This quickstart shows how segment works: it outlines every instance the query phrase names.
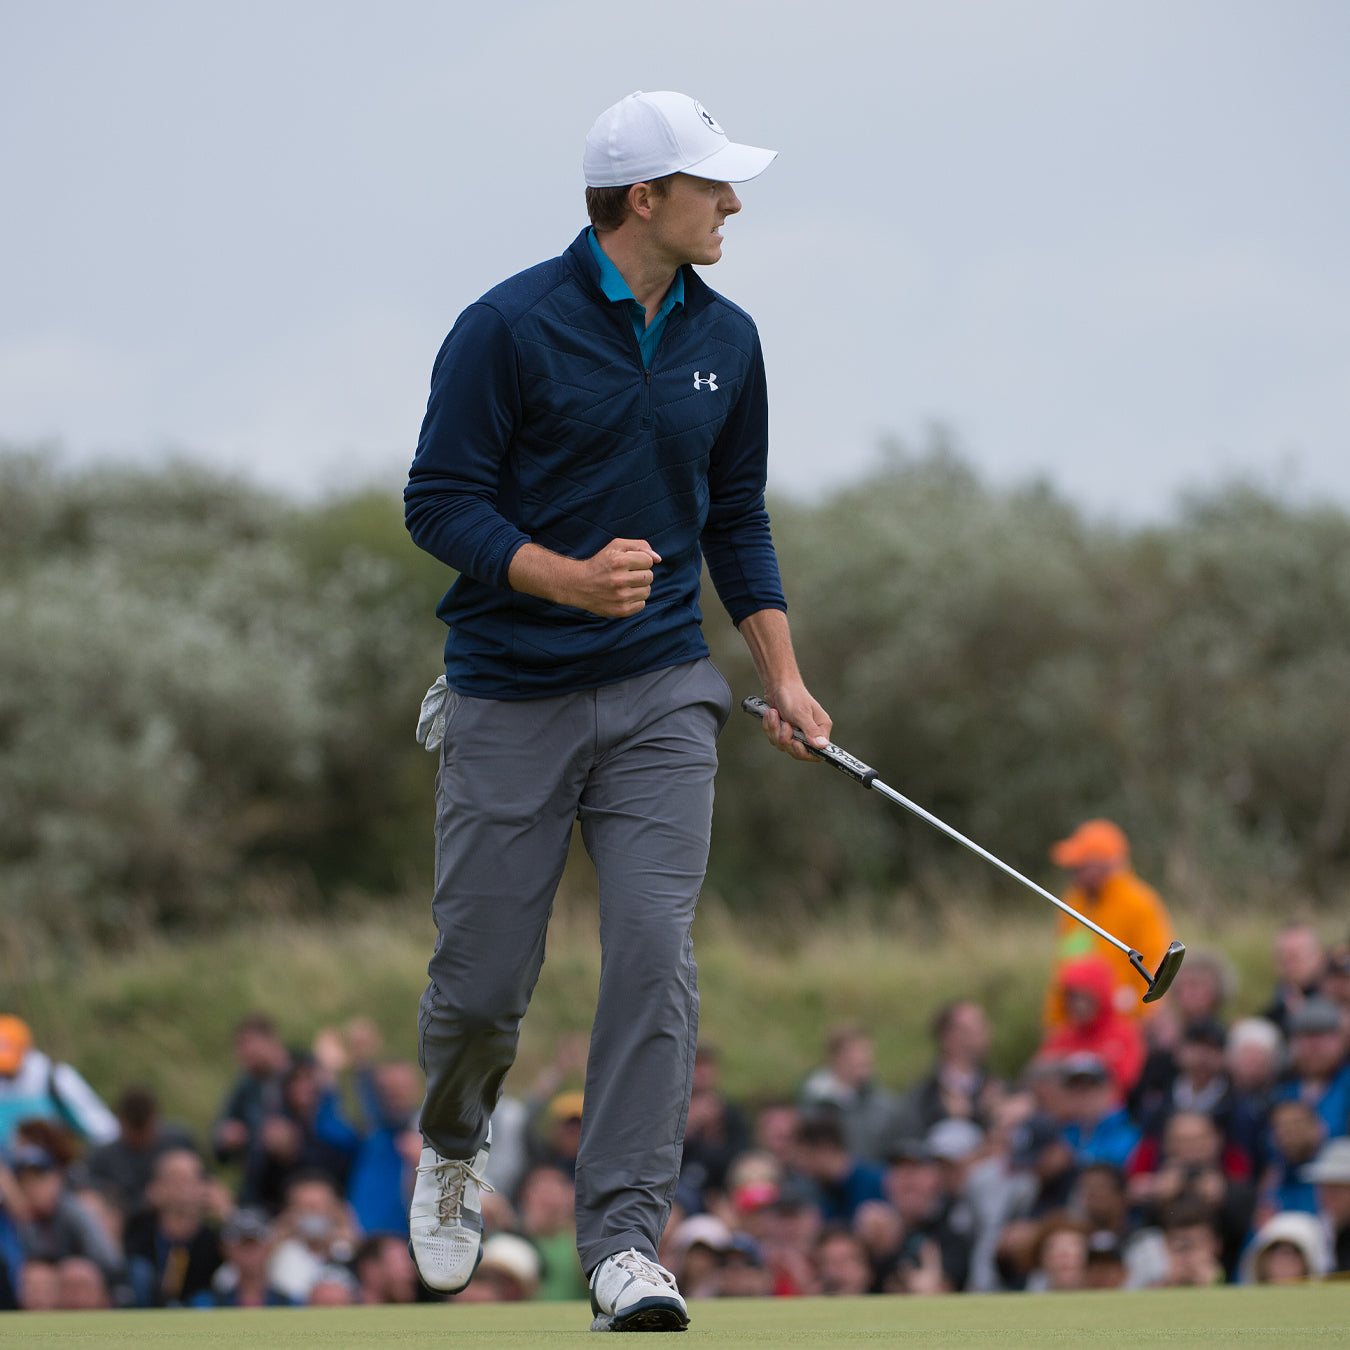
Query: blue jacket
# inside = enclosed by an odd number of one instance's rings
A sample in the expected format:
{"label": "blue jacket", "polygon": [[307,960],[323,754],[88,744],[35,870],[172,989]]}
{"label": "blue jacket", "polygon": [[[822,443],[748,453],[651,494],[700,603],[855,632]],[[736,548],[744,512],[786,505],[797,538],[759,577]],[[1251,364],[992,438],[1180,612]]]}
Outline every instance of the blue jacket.
{"label": "blue jacket", "polygon": [[[508,699],[539,697],[588,689],[705,656],[698,595],[704,556],[721,600],[736,624],[759,609],[785,608],[764,500],[767,465],[767,403],[762,355],[754,322],[685,267],[685,304],[672,312],[648,370],[644,370],[626,303],[606,300],[584,230],[564,254],[510,278],[465,310],[446,339],[434,365],[430,397],[405,495],[406,522],[415,543],[460,573],[436,611],[449,628],[445,649],[447,683],[465,695]],[[530,540],[568,558],[589,558],[614,538],[645,539],[661,557],[646,608],[628,619],[603,618],[512,591],[506,577],[516,550]]]}
{"label": "blue jacket", "polygon": [[406,1118],[390,1114],[376,1089],[369,1070],[357,1074],[354,1086],[362,1114],[362,1138],[355,1154],[347,1185],[347,1197],[362,1230],[365,1234],[390,1233],[407,1237],[409,1228],[408,1207],[411,1191],[411,1169],[405,1162],[398,1148],[398,1138],[414,1124]]}
{"label": "blue jacket", "polygon": [[860,1159],[855,1159],[854,1164],[847,1174],[834,1185],[818,1184],[819,1204],[825,1223],[851,1224],[860,1206],[870,1201],[886,1199],[883,1168]]}
{"label": "blue jacket", "polygon": [[1076,1121],[1066,1125],[1061,1132],[1061,1137],[1074,1151],[1077,1165],[1081,1168],[1103,1161],[1123,1170],[1142,1137],[1142,1132],[1123,1108],[1109,1114],[1088,1129]]}
{"label": "blue jacket", "polygon": [[1271,1094],[1272,1105],[1291,1100],[1303,1101],[1313,1108],[1323,1124],[1328,1138],[1350,1134],[1350,1060],[1346,1060],[1325,1086],[1319,1089],[1294,1076],[1285,1079],[1276,1085]]}

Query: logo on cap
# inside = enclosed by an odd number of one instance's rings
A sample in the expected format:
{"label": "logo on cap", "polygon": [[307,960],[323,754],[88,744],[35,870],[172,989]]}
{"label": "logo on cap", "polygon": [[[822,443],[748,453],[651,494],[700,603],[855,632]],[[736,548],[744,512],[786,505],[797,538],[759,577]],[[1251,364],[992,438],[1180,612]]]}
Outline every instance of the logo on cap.
{"label": "logo on cap", "polygon": [[694,106],[701,118],[711,130],[720,135],[725,135],[725,133],[715,119],[706,111],[701,104],[695,101]]}

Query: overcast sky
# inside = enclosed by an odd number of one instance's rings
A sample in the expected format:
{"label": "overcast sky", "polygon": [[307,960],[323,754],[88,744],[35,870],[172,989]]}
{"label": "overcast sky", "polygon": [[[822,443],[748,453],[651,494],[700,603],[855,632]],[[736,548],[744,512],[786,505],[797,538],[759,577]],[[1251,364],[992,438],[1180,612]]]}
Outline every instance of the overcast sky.
{"label": "overcast sky", "polygon": [[757,317],[770,373],[773,487],[803,496],[864,473],[888,433],[914,444],[934,420],[948,425],[970,461],[998,483],[1041,475],[1094,512],[1138,519],[1166,513],[1179,492],[1241,474],[1298,496],[1350,500],[1350,10],[1343,0],[876,0],[725,0],[717,5],[301,0],[0,1],[0,442],[56,444],[68,462],[186,453],[307,495],[368,482],[400,488],[414,447],[434,351],[460,309],[501,278],[563,249],[582,224],[580,148],[595,114],[633,89],[679,88],[698,97],[735,139],[779,149],[779,160],[741,192],[746,209],[727,226],[724,260],[704,276]]}

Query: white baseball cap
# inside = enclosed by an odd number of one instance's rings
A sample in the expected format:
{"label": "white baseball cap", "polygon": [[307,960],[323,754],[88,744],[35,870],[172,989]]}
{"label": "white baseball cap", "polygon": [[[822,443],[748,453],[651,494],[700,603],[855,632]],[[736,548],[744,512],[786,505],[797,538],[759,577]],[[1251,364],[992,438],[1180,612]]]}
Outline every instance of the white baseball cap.
{"label": "white baseball cap", "polygon": [[716,181],[740,183],[760,175],[778,152],[731,142],[717,121],[692,97],[672,91],[636,92],[603,111],[586,137],[583,167],[586,186],[595,188],[631,185],[679,172]]}

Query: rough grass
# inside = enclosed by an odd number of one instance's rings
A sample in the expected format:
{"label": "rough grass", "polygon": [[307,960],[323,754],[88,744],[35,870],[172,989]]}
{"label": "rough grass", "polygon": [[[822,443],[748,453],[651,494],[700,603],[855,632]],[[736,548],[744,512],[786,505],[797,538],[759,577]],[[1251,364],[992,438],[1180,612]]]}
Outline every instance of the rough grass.
{"label": "rough grass", "polygon": [[[7,944],[0,955],[0,975],[9,1008],[30,1020],[42,1048],[73,1063],[109,1098],[131,1083],[146,1083],[160,1094],[168,1115],[200,1129],[209,1121],[232,1074],[230,1027],[245,1013],[260,1008],[273,1015],[290,1041],[307,1044],[320,1027],[362,1013],[383,1030],[388,1054],[415,1058],[416,1010],[433,933],[425,899],[398,905],[383,903],[342,923],[252,920],[228,932],[173,941],[150,937],[132,951],[113,954],[84,948],[33,955]],[[976,996],[990,1009],[995,1029],[994,1065],[1014,1072],[1034,1049],[1053,915],[1003,917],[980,904],[955,902],[927,910],[898,901],[883,913],[846,912],[812,924],[799,918],[734,920],[714,903],[706,904],[694,930],[702,992],[702,1035],[723,1050],[725,1087],[736,1097],[755,1099],[790,1093],[820,1057],[823,1032],[833,1022],[856,1019],[876,1031],[880,1078],[897,1086],[917,1076],[930,1054],[927,1024],[935,1008],[952,996]],[[523,1091],[564,1032],[588,1029],[600,968],[593,907],[574,899],[559,909],[550,932],[549,951],[508,1090]],[[1224,951],[1242,975],[1237,1012],[1259,1007],[1270,987],[1269,942],[1279,917],[1246,913],[1212,934],[1179,916],[1178,927],[1192,950],[1206,945]]]}
{"label": "rough grass", "polygon": [[[808,1350],[858,1343],[1010,1350],[1049,1346],[1090,1346],[1097,1350],[1136,1350],[1141,1346],[1234,1346],[1244,1350],[1283,1350],[1287,1347],[1345,1345],[1350,1334],[1350,1290],[1343,1284],[1300,1287],[1047,1295],[1003,1295],[912,1298],[729,1300],[692,1304],[692,1327],[682,1345],[704,1342],[795,1346]],[[185,1350],[231,1350],[235,1347],[322,1347],[326,1350],[365,1350],[374,1346],[439,1347],[451,1344],[486,1348],[575,1344],[588,1334],[589,1310],[583,1303],[266,1311],[0,1315],[0,1337],[47,1350],[78,1347],[171,1346]]]}

